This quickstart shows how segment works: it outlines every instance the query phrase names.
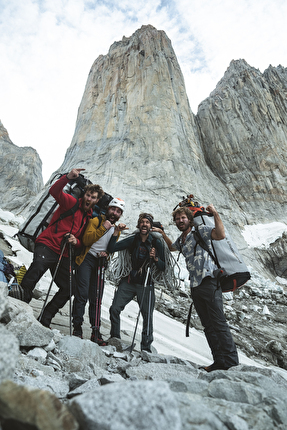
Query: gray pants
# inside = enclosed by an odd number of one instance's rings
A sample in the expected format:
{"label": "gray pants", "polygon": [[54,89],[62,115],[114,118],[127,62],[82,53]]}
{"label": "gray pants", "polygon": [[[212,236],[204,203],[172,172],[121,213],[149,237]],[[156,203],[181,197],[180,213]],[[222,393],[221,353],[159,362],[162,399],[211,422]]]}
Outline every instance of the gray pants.
{"label": "gray pants", "polygon": [[138,284],[128,283],[128,277],[122,279],[116,292],[110,309],[111,331],[111,337],[115,337],[120,338],[120,313],[131,300],[136,296],[138,304],[141,308],[141,314],[143,318],[143,326],[141,344],[141,350],[150,350],[150,347],[153,340],[153,313],[155,302],[154,286],[148,284],[144,289],[144,285]]}

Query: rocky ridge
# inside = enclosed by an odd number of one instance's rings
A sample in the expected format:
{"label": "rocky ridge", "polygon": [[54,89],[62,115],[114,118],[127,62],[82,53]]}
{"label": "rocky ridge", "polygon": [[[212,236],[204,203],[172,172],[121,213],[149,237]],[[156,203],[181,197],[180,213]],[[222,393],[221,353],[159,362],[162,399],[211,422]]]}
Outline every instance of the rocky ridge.
{"label": "rocky ridge", "polygon": [[287,69],[280,66],[276,68],[271,66],[263,73],[247,64],[243,59],[232,62],[222,78],[208,98],[199,105],[197,120],[201,133],[201,139],[204,150],[206,162],[213,172],[223,183],[236,200],[241,209],[246,214],[246,223],[251,223],[265,222],[273,220],[276,213],[276,221],[285,221],[286,203],[286,157],[287,124],[286,120],[287,108]]}
{"label": "rocky ridge", "polygon": [[43,187],[42,170],[42,163],[38,154],[37,151],[30,147],[19,147],[13,144],[10,139],[7,131],[0,120],[0,150],[1,154],[0,173],[1,197],[1,208],[10,211],[14,211],[15,213],[27,205],[30,199],[36,196],[40,192]]}

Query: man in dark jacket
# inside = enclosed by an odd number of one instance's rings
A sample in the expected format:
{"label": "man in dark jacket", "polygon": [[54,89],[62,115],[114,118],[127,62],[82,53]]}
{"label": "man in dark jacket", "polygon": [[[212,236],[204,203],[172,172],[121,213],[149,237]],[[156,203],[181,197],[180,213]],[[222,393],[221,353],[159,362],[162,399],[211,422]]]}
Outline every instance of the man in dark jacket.
{"label": "man in dark jacket", "polygon": [[117,237],[121,227],[116,226],[108,246],[108,252],[113,253],[113,252],[128,249],[131,255],[132,269],[129,276],[122,278],[116,292],[110,309],[111,331],[111,337],[120,338],[120,313],[131,300],[136,296],[143,319],[143,326],[141,344],[141,350],[151,351],[150,347],[153,340],[153,313],[155,301],[154,286],[150,276],[145,287],[148,264],[155,264],[158,270],[165,271],[164,249],[160,239],[154,239],[150,233],[153,223],[153,217],[149,214],[144,213],[139,216],[137,227],[140,231],[116,243]]}
{"label": "man in dark jacket", "polygon": [[62,308],[66,303],[70,296],[69,269],[70,271],[69,258],[69,244],[76,248],[80,248],[81,244],[81,239],[87,224],[92,215],[92,208],[103,194],[102,188],[98,185],[87,185],[83,198],[79,199],[79,206],[75,213],[59,220],[60,215],[67,211],[75,206],[77,199],[71,195],[63,192],[63,189],[69,181],[78,177],[81,171],[86,169],[74,169],[68,174],[63,176],[53,184],[49,191],[59,205],[58,209],[56,210],[48,227],[40,234],[36,240],[33,261],[26,273],[21,284],[24,290],[24,302],[29,303],[32,298],[32,292],[37,283],[48,269],[53,274],[64,246],[65,246],[62,258],[56,275],[54,280],[59,289],[52,299],[47,305],[44,310],[40,321],[44,326],[49,327],[52,319],[61,307]]}

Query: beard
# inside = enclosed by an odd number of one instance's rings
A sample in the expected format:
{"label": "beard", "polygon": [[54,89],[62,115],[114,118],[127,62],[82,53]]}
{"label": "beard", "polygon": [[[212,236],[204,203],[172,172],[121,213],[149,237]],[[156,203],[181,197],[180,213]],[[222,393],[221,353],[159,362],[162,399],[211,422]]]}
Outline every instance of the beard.
{"label": "beard", "polygon": [[148,227],[140,227],[140,234],[144,235],[148,235],[150,231],[150,228]]}
{"label": "beard", "polygon": [[109,210],[108,213],[106,215],[106,219],[110,221],[112,225],[113,224],[114,224],[119,220],[120,216],[113,213],[109,213]]}

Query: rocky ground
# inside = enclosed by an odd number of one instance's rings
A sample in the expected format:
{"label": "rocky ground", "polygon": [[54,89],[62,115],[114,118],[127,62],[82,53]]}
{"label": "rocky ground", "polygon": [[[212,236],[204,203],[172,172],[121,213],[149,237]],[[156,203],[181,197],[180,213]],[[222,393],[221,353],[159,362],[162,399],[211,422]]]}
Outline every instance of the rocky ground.
{"label": "rocky ground", "polygon": [[[68,330],[67,323],[60,330],[44,328],[35,318],[33,308],[18,300],[7,296],[6,284],[0,283],[0,336],[2,347],[0,351],[0,430],[103,430],[163,430],[269,430],[273,428],[284,430],[287,424],[286,402],[287,398],[287,372],[274,368],[240,365],[225,371],[218,370],[208,374],[193,362],[170,355],[125,350],[128,344],[122,340],[111,339],[108,346],[100,347],[91,341],[62,334]],[[67,317],[63,315],[57,318],[67,322]],[[33,303],[41,301],[33,299]]]}
{"label": "rocky ground", "polygon": [[[286,312],[287,296],[286,286],[269,281],[262,277],[257,273],[253,271],[251,280],[235,292],[224,294],[224,310],[234,338],[237,346],[249,357],[260,361],[267,364],[271,364],[287,370],[287,335],[286,330],[287,316]],[[169,315],[181,322],[186,324],[186,318],[190,304],[190,300],[186,291],[178,291],[170,295],[169,299],[158,301],[157,305],[157,309],[164,314]],[[193,310],[190,325],[194,327],[198,330],[203,330],[195,310]]]}
{"label": "rocky ground", "polygon": [[[140,353],[138,349],[139,342],[132,353],[125,349],[131,344],[132,331],[124,332],[122,341],[112,339],[107,347],[101,347],[89,341],[90,331],[89,323],[84,322],[84,340],[69,336],[68,305],[53,320],[52,331],[42,326],[36,319],[43,304],[43,297],[33,299],[30,306],[8,295],[6,284],[0,285],[0,338],[2,346],[0,350],[0,430],[68,430],[77,429],[142,430],[146,429],[189,430],[269,430],[274,427],[283,430],[287,427],[286,400],[287,382],[286,337],[286,321],[285,310],[287,298],[285,286],[272,282],[253,272],[251,280],[234,294],[227,293],[224,297],[224,308],[235,340],[240,350],[256,361],[256,366],[242,364],[227,371],[217,371],[207,374],[192,360],[184,359],[178,356],[159,354],[154,348],[152,353]],[[183,278],[180,288],[173,292],[157,289],[157,310],[185,324],[190,303],[187,280]],[[6,229],[0,244],[6,255],[11,251]],[[198,317],[193,310],[190,326],[202,331]],[[109,324],[107,318],[103,318],[102,331],[105,339],[109,337]],[[49,284],[49,278],[42,280],[44,288]],[[134,315],[132,321],[134,328]]]}

